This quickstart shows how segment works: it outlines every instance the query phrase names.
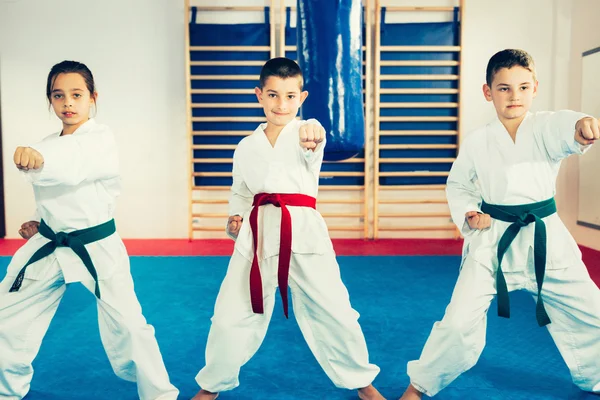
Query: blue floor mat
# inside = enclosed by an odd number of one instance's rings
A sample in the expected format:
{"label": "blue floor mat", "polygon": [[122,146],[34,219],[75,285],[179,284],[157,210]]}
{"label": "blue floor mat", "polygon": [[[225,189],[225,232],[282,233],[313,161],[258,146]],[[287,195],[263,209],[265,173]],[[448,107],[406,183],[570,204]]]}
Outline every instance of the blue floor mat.
{"label": "blue floor mat", "polygon": [[[454,256],[339,256],[343,279],[350,293],[352,304],[361,314],[360,321],[368,343],[371,361],[382,368],[375,384],[385,397],[396,400],[407,385],[406,362],[418,357],[434,322],[442,318],[458,273],[459,258]],[[199,390],[193,378],[204,363],[204,350],[215,298],[226,271],[228,257],[132,257],[132,270],[138,295],[147,319],[154,327],[172,381],[181,391],[181,399],[190,399]],[[478,364],[440,393],[435,399],[544,400],[596,400],[600,397],[582,392],[572,384],[569,373],[547,331],[536,325],[533,300],[526,292],[511,293],[512,316],[510,320],[501,319],[489,312],[487,345]],[[94,296],[77,283],[69,287],[34,363],[35,373],[28,400],[68,400],[91,399],[132,400],[137,398],[135,384],[120,380],[113,373],[100,342]],[[254,358],[242,369],[239,388],[222,394],[220,399],[246,400],[259,398],[263,400],[356,399],[356,392],[335,388],[320,368],[304,341],[293,316],[285,321],[279,301],[265,341]],[[4,274],[9,258],[0,256],[0,274]]]}

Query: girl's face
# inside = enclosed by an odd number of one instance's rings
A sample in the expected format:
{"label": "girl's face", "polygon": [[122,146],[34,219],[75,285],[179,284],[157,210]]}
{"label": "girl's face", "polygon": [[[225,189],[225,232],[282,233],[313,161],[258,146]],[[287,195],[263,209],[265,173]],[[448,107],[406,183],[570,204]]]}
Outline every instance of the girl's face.
{"label": "girl's face", "polygon": [[80,126],[88,120],[91,106],[95,103],[97,93],[90,93],[83,77],[77,73],[61,73],[55,77],[50,96],[51,103],[54,110],[59,119],[63,122],[63,134],[71,134]]}

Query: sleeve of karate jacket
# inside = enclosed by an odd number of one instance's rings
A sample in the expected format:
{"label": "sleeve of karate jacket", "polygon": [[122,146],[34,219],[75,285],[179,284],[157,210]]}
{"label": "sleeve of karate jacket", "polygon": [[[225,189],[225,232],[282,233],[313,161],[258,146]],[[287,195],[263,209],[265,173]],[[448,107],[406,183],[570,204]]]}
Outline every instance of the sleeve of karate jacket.
{"label": "sleeve of karate jacket", "polygon": [[36,208],[35,212],[32,216],[30,220],[31,221],[41,222],[41,217],[40,217],[38,209]]}
{"label": "sleeve of karate jacket", "polygon": [[477,177],[473,160],[470,154],[469,147],[470,142],[467,138],[462,146],[456,159],[452,166],[447,182],[446,193],[452,219],[464,237],[471,235],[475,231],[470,228],[466,220],[465,214],[470,211],[475,211],[480,212],[482,197],[475,183]]}
{"label": "sleeve of karate jacket", "polygon": [[[229,205],[229,216],[233,216],[237,215],[242,216],[251,209],[254,196],[246,184],[243,177],[238,159],[240,156],[241,151],[239,147],[234,151],[232,174],[233,182],[230,190]],[[235,240],[236,238],[229,234],[228,225],[226,227],[226,232],[229,237]]]}
{"label": "sleeve of karate jacket", "polygon": [[239,148],[234,152],[232,174],[233,182],[230,190],[229,205],[229,216],[239,215],[242,216],[251,209],[254,196],[245,182],[241,169],[239,159],[241,150]]}
{"label": "sleeve of karate jacket", "polygon": [[39,142],[31,147],[43,155],[44,163],[40,170],[28,171],[26,175],[34,185],[41,186],[70,185],[74,186],[86,181],[90,182],[100,180],[115,178],[119,176],[118,153],[115,139],[111,130],[103,126],[97,126],[90,131],[77,133]]}
{"label": "sleeve of karate jacket", "polygon": [[555,112],[540,112],[535,114],[534,133],[541,141],[550,159],[557,162],[573,154],[584,154],[592,145],[582,145],[575,140],[575,127],[577,122],[588,115],[581,113],[568,110],[563,110]]}

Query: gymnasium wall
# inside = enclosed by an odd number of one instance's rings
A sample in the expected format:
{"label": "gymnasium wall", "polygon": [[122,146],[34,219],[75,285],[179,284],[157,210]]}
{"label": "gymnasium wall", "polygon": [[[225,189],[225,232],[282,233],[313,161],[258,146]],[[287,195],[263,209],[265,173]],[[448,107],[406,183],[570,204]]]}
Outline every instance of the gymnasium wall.
{"label": "gymnasium wall", "polygon": [[[0,79],[2,88],[3,134],[3,175],[5,179],[7,236],[16,238],[19,225],[30,217],[34,209],[31,189],[11,164],[15,146],[31,143],[60,128],[59,122],[48,109],[44,95],[46,75],[51,65],[64,59],[76,59],[87,63],[95,74],[99,92],[98,120],[111,126],[117,135],[120,147],[123,188],[116,217],[121,235],[126,238],[187,238],[187,143],[185,119],[184,34],[185,27],[183,1],[162,1],[144,2],[140,0],[95,2],[87,0],[71,4],[68,15],[48,2],[35,2],[36,11],[32,13],[30,1],[0,1]],[[485,101],[481,92],[487,60],[496,51],[510,46],[527,49],[537,61],[540,91],[534,110],[549,110],[576,106],[573,81],[569,76],[575,44],[571,40],[571,11],[588,17],[581,8],[589,7],[594,0],[576,2],[539,0],[521,1],[467,0],[465,6],[461,129],[467,133],[494,117],[493,107]],[[266,5],[264,0],[230,0],[227,5]],[[231,16],[215,14],[207,17],[209,22],[232,21]],[[592,24],[573,25],[573,40]],[[236,16],[242,23],[261,16]],[[215,5],[209,0],[196,0],[194,5]],[[415,1],[395,1],[395,5],[415,5]],[[418,5],[432,5],[441,3],[420,1]]]}

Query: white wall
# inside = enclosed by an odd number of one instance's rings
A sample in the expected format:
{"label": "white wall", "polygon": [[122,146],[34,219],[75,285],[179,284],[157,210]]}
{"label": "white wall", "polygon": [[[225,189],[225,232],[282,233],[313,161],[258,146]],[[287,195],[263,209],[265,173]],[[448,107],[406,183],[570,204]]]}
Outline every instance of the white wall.
{"label": "white wall", "polygon": [[[568,98],[569,108],[577,110],[581,109],[582,79],[582,53],[587,50],[600,47],[600,31],[589,27],[597,26],[600,15],[600,2],[596,0],[574,0],[572,12],[572,25],[569,72],[568,80],[569,84]],[[561,195],[559,204],[559,210],[561,217],[575,238],[578,243],[600,251],[600,231],[582,226],[576,225],[579,197],[579,158],[571,157],[562,166],[558,184],[558,191]],[[599,199],[588,199],[597,203]]]}
{"label": "white wall", "polygon": [[12,155],[16,146],[31,143],[61,128],[60,121],[49,112],[45,95],[45,80],[52,65],[65,59],[72,59],[85,62],[95,75],[99,93],[97,120],[112,127],[117,136],[121,153],[121,167],[124,189],[118,203],[117,219],[120,232],[125,237],[153,237],[164,238],[187,237],[187,159],[185,115],[184,40],[183,1],[165,0],[116,0],[64,2],[50,1],[0,0],[0,68],[3,133],[3,148],[7,227],[8,237],[16,237],[18,228],[32,214],[34,207],[31,188],[21,178],[12,164]]}
{"label": "white wall", "polygon": [[556,60],[553,39],[557,27],[554,16],[555,1],[543,0],[531,0],[526,2],[518,0],[495,1],[466,0],[465,12],[463,63],[463,80],[461,90],[462,108],[461,121],[463,133],[467,133],[486,123],[496,115],[492,104],[486,102],[482,93],[482,86],[485,82],[485,70],[489,59],[495,52],[507,48],[520,48],[530,53],[534,59],[537,69],[537,76],[540,83],[539,94],[533,105],[533,111],[554,109],[553,92],[555,84],[565,78],[564,71],[554,68]]}
{"label": "white wall", "polygon": [[[46,75],[52,64],[67,58],[85,61],[95,74],[100,93],[98,119],[112,127],[119,137],[124,188],[117,214],[121,235],[132,238],[187,238],[187,143],[185,121],[184,30],[183,0],[127,1],[107,0],[100,2],[87,0],[70,3],[68,16],[54,1],[36,2],[34,11],[30,0],[0,0],[0,77],[2,94],[4,165],[7,229],[10,236],[15,237],[19,224],[28,218],[34,206],[29,186],[21,180],[11,164],[12,153],[17,145],[29,143],[61,127],[55,117],[50,117],[44,95]],[[549,110],[567,107],[576,108],[579,97],[573,93],[569,74],[574,68],[569,63],[574,53],[571,49],[571,15],[573,2],[569,0],[465,0],[462,99],[462,132],[468,132],[494,118],[494,108],[485,101],[481,92],[487,61],[498,50],[511,47],[526,49],[537,62],[540,91],[534,110]],[[585,13],[584,7],[599,7],[597,0],[576,0],[575,12],[591,22],[572,26],[574,33],[588,40],[583,33],[599,13]],[[269,5],[269,0],[223,1],[223,5]],[[195,0],[196,5],[214,5],[214,0]],[[422,4],[440,4],[439,0]],[[414,5],[414,0],[403,3]]]}

